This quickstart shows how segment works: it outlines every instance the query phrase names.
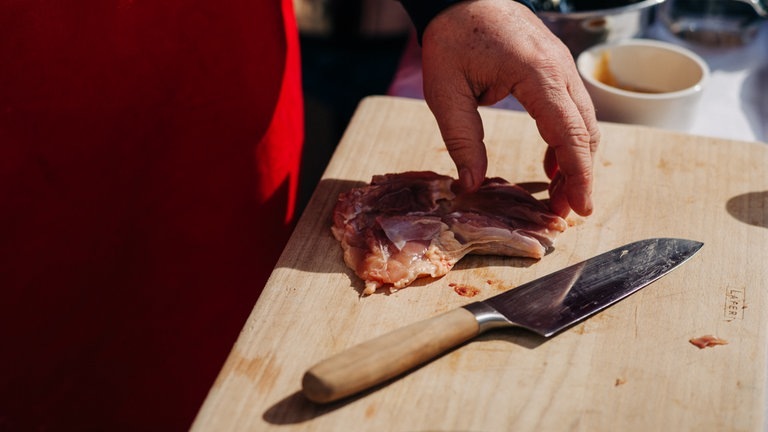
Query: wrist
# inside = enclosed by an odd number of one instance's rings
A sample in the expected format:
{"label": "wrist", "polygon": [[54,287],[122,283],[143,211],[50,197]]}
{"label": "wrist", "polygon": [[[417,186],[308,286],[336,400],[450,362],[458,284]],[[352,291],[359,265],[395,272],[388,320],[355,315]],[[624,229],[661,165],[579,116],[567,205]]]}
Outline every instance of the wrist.
{"label": "wrist", "polygon": [[[421,44],[424,31],[432,19],[444,10],[452,6],[466,0],[399,0],[408,14],[416,29],[419,43]],[[513,0],[524,5],[535,12],[533,5],[530,0]]]}

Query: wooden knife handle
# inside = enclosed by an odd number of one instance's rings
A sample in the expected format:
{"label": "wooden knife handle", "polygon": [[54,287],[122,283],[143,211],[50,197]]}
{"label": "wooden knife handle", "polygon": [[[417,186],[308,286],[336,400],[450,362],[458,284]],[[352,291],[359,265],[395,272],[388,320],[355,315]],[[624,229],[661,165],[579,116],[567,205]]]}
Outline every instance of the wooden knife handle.
{"label": "wooden knife handle", "polygon": [[348,349],[315,365],[306,372],[302,381],[303,392],[310,400],[321,403],[331,402],[366,389],[390,379],[434,358],[448,350],[476,336],[479,330],[478,322],[473,314],[464,308],[459,308],[426,320],[415,323]]}

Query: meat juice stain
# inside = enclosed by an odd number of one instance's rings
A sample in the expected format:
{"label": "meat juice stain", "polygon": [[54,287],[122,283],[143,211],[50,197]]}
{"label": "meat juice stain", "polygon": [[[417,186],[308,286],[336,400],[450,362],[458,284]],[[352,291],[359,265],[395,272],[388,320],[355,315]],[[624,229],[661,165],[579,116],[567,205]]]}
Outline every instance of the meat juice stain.
{"label": "meat juice stain", "polygon": [[365,417],[370,419],[371,418],[375,415],[376,411],[376,407],[374,405],[370,405],[366,407],[365,413]]}
{"label": "meat juice stain", "polygon": [[507,291],[515,287],[514,285],[507,285],[502,282],[504,281],[498,280],[488,279],[487,278],[486,283],[489,287],[492,287],[498,291]]}
{"label": "meat juice stain", "polygon": [[473,297],[480,293],[480,289],[467,285],[463,285],[454,283],[450,283],[449,286],[458,294],[465,297]]}
{"label": "meat juice stain", "polygon": [[229,375],[244,376],[251,381],[255,383],[260,391],[267,392],[273,389],[281,372],[281,368],[276,363],[274,357],[265,358],[261,357],[250,358],[237,351],[233,351],[224,366],[222,371],[222,375]]}

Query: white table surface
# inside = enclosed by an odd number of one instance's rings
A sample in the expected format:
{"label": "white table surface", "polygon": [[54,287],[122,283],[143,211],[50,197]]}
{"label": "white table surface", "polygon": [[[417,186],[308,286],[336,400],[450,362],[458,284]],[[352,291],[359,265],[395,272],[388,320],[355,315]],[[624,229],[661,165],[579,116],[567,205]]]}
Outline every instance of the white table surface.
{"label": "white table surface", "polygon": [[[675,43],[687,47],[700,55],[708,64],[711,70],[710,78],[704,88],[696,119],[690,129],[686,131],[693,134],[738,140],[768,142],[768,20],[761,27],[757,37],[749,44],[741,47],[725,49],[717,49],[687,44],[675,38],[659,25],[652,26],[647,37]],[[389,90],[389,95],[417,98],[423,98],[421,68],[419,47],[412,38],[405,52],[399,68]],[[511,96],[493,106],[504,109],[523,110],[519,103]]]}

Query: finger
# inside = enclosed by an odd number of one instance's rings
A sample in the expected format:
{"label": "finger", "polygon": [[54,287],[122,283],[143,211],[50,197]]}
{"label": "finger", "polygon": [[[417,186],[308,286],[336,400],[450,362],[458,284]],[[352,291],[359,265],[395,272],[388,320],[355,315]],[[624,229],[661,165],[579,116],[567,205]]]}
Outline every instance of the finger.
{"label": "finger", "polygon": [[446,81],[441,81],[435,78],[428,79],[429,70],[424,69],[425,83],[430,82],[441,83],[440,87],[425,88],[425,99],[437,122],[447,149],[452,159],[456,165],[459,176],[459,183],[462,189],[469,192],[476,191],[480,186],[485,178],[487,167],[487,155],[485,146],[483,142],[484,132],[481,118],[477,110],[478,104],[469,87],[462,78],[458,78],[453,81],[454,85],[446,85]]}
{"label": "finger", "polygon": [[[594,206],[592,199],[592,195],[594,180],[594,168],[595,154],[599,146],[601,135],[595,113],[594,107],[588,94],[579,80],[579,85],[572,88],[570,92],[589,134],[589,150],[588,167],[576,168],[577,170],[587,168],[589,169],[588,174],[584,174],[586,179],[583,186],[577,181],[564,181],[562,190],[556,190],[554,194],[556,196],[553,206],[553,211],[562,215],[563,201],[560,197],[565,197],[568,204],[579,214],[585,216],[589,215],[593,212]],[[559,161],[557,165],[556,172],[559,172]],[[580,199],[584,199],[583,204],[578,203]],[[554,150],[556,160],[558,160],[557,154]]]}
{"label": "finger", "polygon": [[459,175],[459,182],[463,190],[470,192],[477,190],[485,177],[487,166],[487,155],[483,140],[483,130],[482,121],[476,108],[471,106],[465,100],[463,105],[456,103],[450,103],[444,104],[444,99],[438,97],[439,102],[429,104],[436,118],[447,149],[457,168]]}
{"label": "finger", "polygon": [[551,147],[547,147],[545,154],[544,160],[543,164],[545,173],[550,180],[553,180],[558,171],[558,166],[554,150],[555,149]]}
{"label": "finger", "polygon": [[580,76],[574,71],[575,76],[570,79],[571,84],[568,88],[569,92],[581,115],[590,136],[590,152],[593,158],[598,149],[601,138],[601,133],[597,119],[595,109],[590,97],[586,89],[583,85]]}
{"label": "finger", "polygon": [[575,67],[568,68],[571,72],[569,80],[568,91],[572,99],[580,113],[589,134],[590,140],[590,146],[591,161],[594,166],[594,156],[598,149],[601,138],[601,134],[594,107],[590,97],[586,89],[582,83],[581,78],[575,68]]}
{"label": "finger", "polygon": [[564,218],[567,217],[571,209],[566,197],[562,190],[564,186],[564,177],[558,172],[552,179],[549,186],[549,192],[550,196],[549,205],[551,211],[556,214]]}
{"label": "finger", "polygon": [[555,206],[561,205],[564,200],[579,214],[585,216],[591,214],[593,210],[592,194],[593,182],[594,156],[599,145],[601,135],[596,118],[593,104],[575,69],[570,67],[571,75],[568,83],[567,90],[571,100],[580,114],[581,120],[587,132],[588,144],[588,153],[583,150],[584,144],[581,133],[571,134],[571,144],[567,143],[560,146],[550,147],[555,156],[556,164],[555,173],[562,173],[563,179],[560,187],[554,189]]}
{"label": "finger", "polygon": [[[551,70],[540,68],[541,74],[534,80],[526,80],[519,85],[515,95],[535,120],[540,134],[551,148],[555,155],[557,170],[547,167],[549,174],[553,175],[556,170],[563,176],[562,185],[553,189],[554,196],[550,197],[556,202],[563,202],[563,196],[570,207],[577,213],[583,215],[591,214],[592,210],[591,192],[592,188],[592,136],[579,108],[569,92],[561,73],[559,65],[551,65]],[[551,165],[551,152],[550,159],[545,161]]]}
{"label": "finger", "polygon": [[[565,196],[568,202],[572,204],[577,213],[584,215],[592,213],[593,204],[591,200],[593,180],[592,176],[594,165],[594,156],[598,148],[601,136],[593,105],[590,97],[583,84],[575,65],[571,63],[564,63],[563,69],[566,76],[567,92],[579,113],[589,136],[589,158],[583,161],[588,163],[589,179],[584,186],[586,190],[582,189],[579,182],[563,180],[562,185],[555,189],[555,195]],[[550,159],[554,153],[555,165],[554,172],[559,172],[559,164],[556,150],[549,150],[553,148],[548,146],[548,154]],[[582,208],[577,202],[585,192],[588,199]],[[545,166],[545,170],[553,168]],[[561,201],[556,198],[556,202]]]}
{"label": "finger", "polygon": [[586,126],[580,116],[578,118],[570,114],[563,113],[566,122],[561,128],[561,133],[551,130],[557,127],[551,124],[555,119],[547,117],[537,121],[541,135],[554,151],[557,167],[555,178],[560,176],[561,186],[553,190],[554,195],[552,199],[556,202],[566,202],[577,213],[585,216],[592,213],[593,205],[591,198],[592,188],[592,154],[590,144],[591,140]]}

